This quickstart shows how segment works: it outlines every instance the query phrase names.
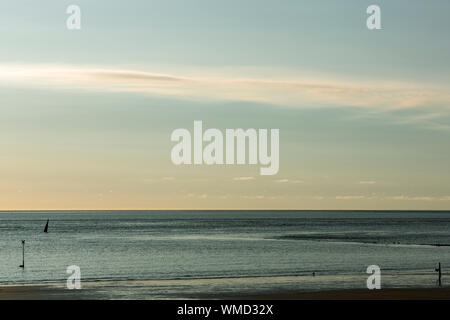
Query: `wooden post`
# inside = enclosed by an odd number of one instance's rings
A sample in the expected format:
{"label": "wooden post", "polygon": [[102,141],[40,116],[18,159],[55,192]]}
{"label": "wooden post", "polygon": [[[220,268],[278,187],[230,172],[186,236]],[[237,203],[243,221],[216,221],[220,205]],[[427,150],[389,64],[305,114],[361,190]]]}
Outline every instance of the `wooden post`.
{"label": "wooden post", "polygon": [[438,266],[438,268],[434,270],[437,272],[438,272],[438,285],[440,286],[442,285],[441,281],[442,275],[442,271],[441,264],[439,261]]}
{"label": "wooden post", "polygon": [[24,268],[25,264],[24,263],[24,252],[25,244],[25,240],[22,240],[23,254],[23,260],[22,265],[18,266],[21,268]]}

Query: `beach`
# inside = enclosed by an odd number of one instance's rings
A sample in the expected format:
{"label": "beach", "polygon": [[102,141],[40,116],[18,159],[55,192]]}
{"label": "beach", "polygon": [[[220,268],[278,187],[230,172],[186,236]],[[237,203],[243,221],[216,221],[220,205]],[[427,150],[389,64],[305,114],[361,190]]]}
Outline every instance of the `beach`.
{"label": "beach", "polygon": [[[420,288],[371,290],[363,289],[350,289],[315,292],[291,291],[279,291],[248,294],[218,295],[220,294],[202,294],[197,297],[188,297],[194,300],[198,299],[231,300],[416,300],[450,300],[450,287],[444,288]],[[0,300],[95,300],[114,299],[114,295],[102,288],[92,289],[68,290],[61,286],[51,285],[24,285],[4,286],[0,287]]]}
{"label": "beach", "polygon": [[404,285],[404,278],[411,278],[411,274],[390,274],[383,277],[383,287],[379,290],[369,290],[364,287],[366,277],[359,275],[290,276],[193,279],[155,280],[88,281],[82,282],[81,289],[68,290],[65,282],[58,282],[4,285],[0,285],[0,300],[70,300],[74,299],[89,300],[194,300],[200,299],[227,300],[280,300],[313,299],[325,300],[354,299],[450,299],[450,286],[437,287],[431,280],[431,275],[425,274],[415,276],[414,283],[422,282],[423,286]]}

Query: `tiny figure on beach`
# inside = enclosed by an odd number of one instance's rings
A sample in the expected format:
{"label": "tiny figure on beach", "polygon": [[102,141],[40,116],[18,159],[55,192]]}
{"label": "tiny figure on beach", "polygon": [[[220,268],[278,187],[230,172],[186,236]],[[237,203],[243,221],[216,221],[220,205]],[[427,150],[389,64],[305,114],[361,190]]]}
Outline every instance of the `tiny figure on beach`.
{"label": "tiny figure on beach", "polygon": [[441,282],[442,272],[441,264],[439,261],[438,266],[439,267],[434,270],[437,272],[438,272],[438,286],[441,286]]}
{"label": "tiny figure on beach", "polygon": [[315,272],[312,273],[313,277],[315,277]]}

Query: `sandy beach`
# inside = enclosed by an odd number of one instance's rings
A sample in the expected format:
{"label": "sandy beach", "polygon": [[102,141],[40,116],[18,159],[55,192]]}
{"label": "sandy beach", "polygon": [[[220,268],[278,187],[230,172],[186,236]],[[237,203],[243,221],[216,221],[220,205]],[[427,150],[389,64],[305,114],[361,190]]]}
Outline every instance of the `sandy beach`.
{"label": "sandy beach", "polygon": [[[234,300],[300,300],[304,299],[323,300],[396,300],[400,299],[405,300],[416,299],[431,300],[450,299],[450,287],[421,287],[387,288],[379,290],[370,290],[362,288],[310,290],[292,286],[283,286],[283,283],[295,281],[302,283],[309,280],[302,277],[275,277],[270,278],[262,277],[258,278],[230,278],[169,280],[109,281],[87,281],[82,284],[82,290],[70,290],[66,288],[65,283],[58,282],[39,284],[0,285],[0,300],[109,300],[113,299],[124,300],[132,299],[141,300],[195,299]],[[236,286],[242,289],[236,291]],[[328,281],[326,278],[320,281]]]}
{"label": "sandy beach", "polygon": [[[438,288],[434,289],[391,289],[371,290],[354,289],[335,291],[313,292],[278,292],[249,295],[233,295],[229,296],[207,295],[201,295],[196,299],[214,299],[237,300],[412,300],[416,299],[425,300],[450,300],[450,288]],[[0,289],[0,300],[65,300],[106,299],[102,293],[98,292],[78,290],[70,290],[48,286],[34,285],[31,286],[26,285],[22,286],[5,286]]]}
{"label": "sandy beach", "polygon": [[[271,294],[266,294],[260,295],[235,297],[238,299],[274,300],[416,300],[450,300],[450,288],[443,288],[427,289],[419,288],[415,289],[389,289],[373,290],[353,289],[333,291],[313,292],[278,292]],[[232,296],[230,299],[234,299]]]}

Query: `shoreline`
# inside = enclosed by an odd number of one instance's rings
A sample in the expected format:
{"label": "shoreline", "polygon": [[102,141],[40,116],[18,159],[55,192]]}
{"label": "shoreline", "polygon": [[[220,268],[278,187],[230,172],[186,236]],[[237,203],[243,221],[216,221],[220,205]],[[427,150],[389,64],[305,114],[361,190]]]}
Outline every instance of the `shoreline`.
{"label": "shoreline", "polygon": [[217,299],[242,300],[450,300],[450,287],[442,287],[440,288],[392,288],[376,290],[360,289],[348,289],[323,291],[305,292],[278,292],[253,295],[241,295],[219,298]]}
{"label": "shoreline", "polygon": [[[441,288],[392,288],[376,290],[358,289],[327,290],[323,291],[278,291],[247,294],[234,293],[232,294],[199,294],[194,296],[174,298],[174,300],[278,300],[450,300],[450,287],[443,287]],[[108,297],[92,289],[70,290],[64,288],[45,285],[16,285],[12,286],[0,286],[0,300],[124,300],[112,297]],[[150,299],[142,298],[136,300],[173,300],[167,298],[157,299]]]}
{"label": "shoreline", "polygon": [[[323,275],[319,276],[290,276],[268,277],[228,278],[215,278],[164,280],[112,280],[82,281],[80,290],[67,290],[65,281],[25,284],[8,284],[0,285],[0,300],[343,300],[407,300],[411,299],[432,300],[450,300],[450,287],[445,282],[443,287],[438,287],[432,282],[397,283],[391,282],[388,275],[383,276],[385,280],[380,290],[369,290],[365,288],[366,276],[350,276]],[[428,277],[420,279],[431,279]]]}
{"label": "shoreline", "polygon": [[[164,278],[143,278],[139,279],[127,278],[103,278],[95,279],[89,278],[84,280],[85,283],[130,282],[141,282],[164,281],[184,281],[207,280],[245,279],[258,279],[267,278],[265,279],[289,278],[293,279],[298,278],[308,278],[312,276],[313,271],[307,272],[303,271],[295,274],[285,274],[237,275],[213,276],[170,277]],[[420,269],[400,270],[396,271],[392,270],[383,273],[383,275],[388,276],[434,276],[436,273],[429,268],[427,269]],[[28,286],[51,285],[61,284],[67,280],[60,278],[62,279],[50,280],[33,280],[29,282],[0,282],[0,288],[12,286]],[[329,273],[316,271],[315,279],[323,279],[329,277],[360,277],[361,273],[349,272],[343,272]]]}

